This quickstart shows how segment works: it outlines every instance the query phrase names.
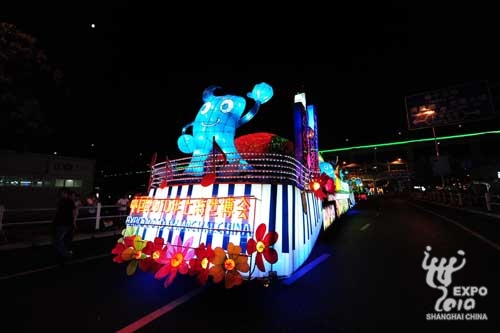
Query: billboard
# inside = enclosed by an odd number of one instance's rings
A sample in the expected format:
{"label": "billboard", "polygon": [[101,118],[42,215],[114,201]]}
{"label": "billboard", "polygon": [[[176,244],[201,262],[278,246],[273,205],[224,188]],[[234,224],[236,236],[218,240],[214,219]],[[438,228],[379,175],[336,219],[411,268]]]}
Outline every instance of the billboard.
{"label": "billboard", "polygon": [[479,81],[450,87],[428,92],[412,95],[405,97],[408,125],[409,130],[413,130],[458,124],[467,122],[483,120],[495,116],[495,113],[491,98],[490,90],[486,81]]}

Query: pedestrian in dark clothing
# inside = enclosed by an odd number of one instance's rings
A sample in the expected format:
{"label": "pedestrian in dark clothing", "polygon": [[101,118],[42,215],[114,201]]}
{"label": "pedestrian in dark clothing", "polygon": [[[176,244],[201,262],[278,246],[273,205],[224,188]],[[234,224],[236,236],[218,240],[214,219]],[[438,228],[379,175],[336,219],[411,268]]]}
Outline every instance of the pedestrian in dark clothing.
{"label": "pedestrian in dark clothing", "polygon": [[64,243],[66,247],[66,248],[71,255],[73,254],[72,248],[74,235],[77,230],[77,226],[76,222],[78,215],[79,208],[81,204],[80,202],[79,195],[74,191],[70,191],[70,197],[72,200],[75,206],[74,211],[74,222],[70,231],[65,235],[64,239]]}
{"label": "pedestrian in dark clothing", "polygon": [[57,207],[53,222],[53,244],[57,254],[60,259],[70,258],[73,252],[68,248],[67,243],[69,239],[72,239],[72,234],[76,225],[77,208],[69,190],[64,188],[61,191],[61,196],[57,204]]}

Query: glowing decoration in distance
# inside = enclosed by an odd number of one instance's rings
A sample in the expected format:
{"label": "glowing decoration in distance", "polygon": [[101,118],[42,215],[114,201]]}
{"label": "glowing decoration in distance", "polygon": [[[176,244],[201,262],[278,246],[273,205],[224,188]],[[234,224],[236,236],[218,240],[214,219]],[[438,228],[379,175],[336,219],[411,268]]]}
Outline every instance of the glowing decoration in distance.
{"label": "glowing decoration in distance", "polygon": [[[239,170],[252,169],[245,160],[239,154],[235,146],[234,140],[236,129],[251,120],[258,111],[261,104],[265,103],[271,99],[273,95],[273,90],[271,86],[266,83],[260,83],[255,85],[251,93],[246,95],[255,101],[255,105],[245,114],[246,101],[244,97],[231,95],[217,96],[213,93],[218,87],[213,86],[209,87],[203,92],[202,99],[204,103],[199,110],[194,122],[183,127],[182,134],[178,139],[177,143],[179,148],[183,153],[192,154],[191,160],[185,171],[197,175],[202,175],[204,171],[204,164],[210,153],[213,149],[213,142],[215,141],[221,149],[223,153],[227,155],[229,163],[238,164]],[[186,133],[189,127],[192,127],[192,135]]]}
{"label": "glowing decoration in distance", "polygon": [[320,172],[323,173],[324,173],[330,177],[334,179],[335,179],[335,175],[333,166],[331,163],[323,161],[321,161],[319,162]]}
{"label": "glowing decoration in distance", "polygon": [[392,146],[408,144],[413,143],[417,143],[433,141],[438,140],[446,140],[462,138],[469,137],[479,136],[491,134],[500,134],[500,129],[495,131],[489,131],[472,133],[456,135],[437,137],[410,140],[402,141],[398,141],[386,143],[374,144],[357,146],[347,147],[332,149],[324,150],[320,150],[320,153],[327,153],[334,152],[351,150],[360,149],[366,149]]}

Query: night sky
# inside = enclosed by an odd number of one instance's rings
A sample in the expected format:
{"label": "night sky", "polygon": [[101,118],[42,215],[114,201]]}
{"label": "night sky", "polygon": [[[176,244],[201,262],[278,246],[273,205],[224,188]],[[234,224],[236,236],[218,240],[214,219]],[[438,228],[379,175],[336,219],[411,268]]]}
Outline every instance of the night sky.
{"label": "night sky", "polygon": [[[252,120],[237,131],[238,135],[261,131],[268,131],[292,139],[292,107],[294,93],[305,91],[308,103],[316,105],[318,111],[320,150],[355,144],[366,144],[398,139],[404,137],[431,136],[430,130],[408,131],[404,98],[409,95],[476,80],[488,80],[493,94],[497,95],[500,69],[495,10],[484,6],[439,5],[418,1],[377,2],[344,4],[333,2],[323,5],[292,5],[251,2],[227,2],[227,6],[191,2],[181,5],[167,2],[153,6],[146,2],[132,1],[91,1],[39,2],[18,1],[0,13],[0,21],[15,24],[19,30],[34,36],[51,61],[62,69],[69,96],[62,104],[41,106],[56,130],[52,137],[35,145],[37,150],[59,150],[69,155],[84,155],[93,149],[98,158],[117,158],[140,153],[149,156],[155,151],[174,157],[182,156],[175,143],[183,126],[192,121],[202,103],[201,94],[208,85],[218,85],[226,93],[244,96],[258,82],[266,82],[273,86],[275,95]],[[459,132],[469,132],[498,126],[498,120],[464,125]],[[437,131],[444,134],[456,132],[457,128],[442,128]]]}

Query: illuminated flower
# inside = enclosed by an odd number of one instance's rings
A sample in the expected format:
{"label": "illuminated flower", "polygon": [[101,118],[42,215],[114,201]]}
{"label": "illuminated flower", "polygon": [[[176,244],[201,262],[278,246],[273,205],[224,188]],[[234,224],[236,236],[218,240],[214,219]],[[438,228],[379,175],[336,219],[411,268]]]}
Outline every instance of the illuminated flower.
{"label": "illuminated flower", "polygon": [[163,286],[167,287],[172,283],[177,273],[184,274],[188,273],[189,268],[188,263],[190,259],[194,256],[194,251],[190,247],[192,243],[193,239],[192,237],[188,239],[184,245],[183,245],[179,236],[177,236],[173,245],[168,245],[162,250],[158,259],[157,262],[163,265],[155,274],[155,278],[158,279],[166,278]]}
{"label": "illuminated flower", "polygon": [[127,267],[127,275],[131,275],[134,274],[137,268],[139,261],[147,258],[147,255],[142,252],[148,241],[142,240],[141,236],[134,235],[132,236],[128,236],[123,238],[123,243],[119,242],[111,252],[116,255],[113,259],[114,263],[115,262],[121,263],[129,261],[130,262]]}
{"label": "illuminated flower", "polygon": [[123,260],[121,255],[124,250],[125,250],[125,246],[124,243],[120,242],[117,242],[117,243],[113,249],[112,249],[111,253],[115,255],[115,257],[113,257],[113,261],[119,263],[123,263]]}
{"label": "illuminated flower", "polygon": [[148,256],[148,257],[144,259],[139,262],[139,268],[146,272],[156,273],[161,266],[157,261],[159,258],[161,253],[164,248],[164,238],[156,237],[153,242],[149,241],[144,248],[142,252]]}
{"label": "illuminated flower", "polygon": [[[326,188],[327,183],[329,178],[331,178],[325,173],[323,173],[318,177],[313,178],[309,184],[309,186],[311,190],[318,199],[322,200],[328,197],[325,192],[329,192]],[[332,186],[330,183],[328,186],[331,191]]]}
{"label": "illuminated flower", "polygon": [[210,243],[206,248],[203,242],[195,250],[196,257],[191,259],[189,262],[190,269],[189,274],[192,276],[197,275],[197,282],[203,285],[206,284],[208,278],[209,272],[210,264],[213,260],[215,255]]}
{"label": "illuminated flower", "polygon": [[138,227],[136,226],[127,226],[127,227],[123,229],[121,234],[122,234],[123,237],[119,239],[118,238],[118,242],[123,243],[125,237],[132,236],[136,235],[138,232]]}
{"label": "illuminated flower", "polygon": [[209,273],[213,278],[215,283],[221,282],[225,277],[225,288],[231,288],[242,283],[243,279],[240,272],[248,272],[250,268],[248,262],[248,257],[245,255],[241,255],[242,250],[240,246],[235,246],[231,241],[228,245],[227,255],[223,248],[217,247],[214,251],[214,257],[212,263],[215,265],[210,268]]}
{"label": "illuminated flower", "polygon": [[328,179],[326,181],[324,186],[327,193],[335,193],[336,188],[335,187],[335,183],[333,179],[334,178],[328,177]]}
{"label": "illuminated flower", "polygon": [[263,258],[270,263],[273,264],[277,262],[278,256],[277,252],[274,248],[270,248],[270,246],[274,245],[278,239],[278,235],[277,232],[270,232],[265,235],[266,229],[266,225],[263,223],[258,226],[255,235],[256,240],[250,239],[247,244],[247,253],[250,255],[256,251],[256,265],[260,271],[265,272],[265,268]]}

